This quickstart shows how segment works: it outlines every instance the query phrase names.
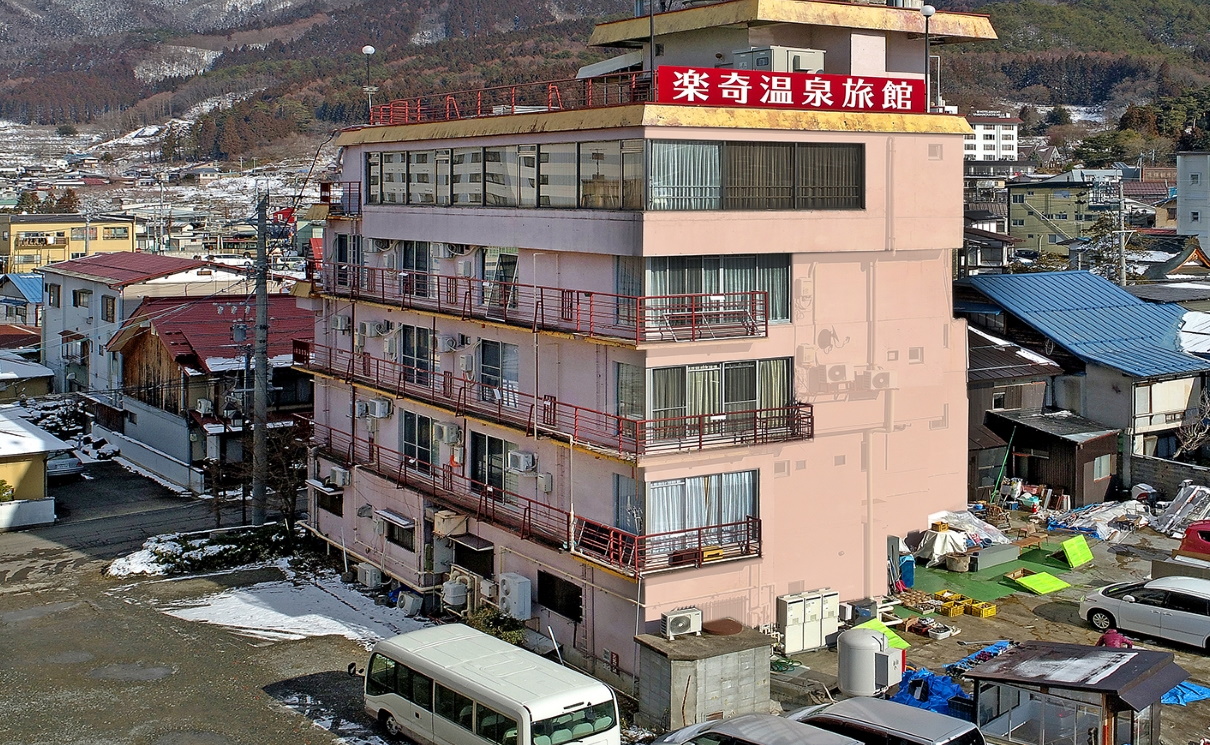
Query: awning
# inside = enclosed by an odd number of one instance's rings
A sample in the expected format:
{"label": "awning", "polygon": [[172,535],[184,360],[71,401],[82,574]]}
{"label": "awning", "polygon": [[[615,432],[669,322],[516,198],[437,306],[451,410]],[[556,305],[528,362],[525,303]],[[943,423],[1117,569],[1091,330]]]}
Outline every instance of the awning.
{"label": "awning", "polygon": [[86,335],[70,330],[65,330],[60,332],[60,336],[64,342],[82,341],[87,339]]}
{"label": "awning", "polygon": [[450,538],[455,543],[473,551],[486,551],[494,549],[494,544],[477,536],[469,534],[458,535]]}
{"label": "awning", "polygon": [[962,300],[956,300],[954,303],[954,312],[975,313],[989,315],[999,315],[1003,313],[1003,309],[999,306],[991,303]]}
{"label": "awning", "polygon": [[409,529],[413,528],[415,524],[413,520],[391,510],[385,509],[374,510],[374,515],[386,521],[405,529]]}

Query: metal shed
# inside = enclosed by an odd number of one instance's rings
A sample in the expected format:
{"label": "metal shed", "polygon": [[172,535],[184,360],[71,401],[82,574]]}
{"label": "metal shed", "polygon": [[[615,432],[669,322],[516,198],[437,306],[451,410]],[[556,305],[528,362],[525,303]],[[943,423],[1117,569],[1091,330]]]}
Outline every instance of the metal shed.
{"label": "metal shed", "polygon": [[972,668],[964,675],[975,682],[976,722],[989,742],[1037,745],[1159,745],[1161,696],[1187,678],[1189,674],[1175,663],[1171,653],[1036,641],[1019,644],[993,659]]}

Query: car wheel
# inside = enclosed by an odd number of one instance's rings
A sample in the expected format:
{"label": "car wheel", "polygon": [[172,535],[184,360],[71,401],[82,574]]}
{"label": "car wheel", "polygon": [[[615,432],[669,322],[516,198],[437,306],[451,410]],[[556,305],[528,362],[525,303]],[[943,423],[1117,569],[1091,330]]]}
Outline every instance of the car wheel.
{"label": "car wheel", "polygon": [[1116,623],[1114,617],[1109,612],[1099,609],[1094,608],[1088,612],[1088,620],[1095,629],[1102,632],[1115,627]]}
{"label": "car wheel", "polygon": [[393,715],[386,712],[383,719],[383,723],[386,730],[391,736],[397,738],[402,736],[404,732],[403,729]]}

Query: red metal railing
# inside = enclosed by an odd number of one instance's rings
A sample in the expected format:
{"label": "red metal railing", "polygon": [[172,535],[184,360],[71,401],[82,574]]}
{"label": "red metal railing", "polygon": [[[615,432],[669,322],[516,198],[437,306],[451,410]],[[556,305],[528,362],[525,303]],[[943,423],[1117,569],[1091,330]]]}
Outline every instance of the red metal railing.
{"label": "red metal railing", "polygon": [[321,182],[319,186],[320,194],[319,203],[328,205],[328,216],[354,216],[362,214],[361,186],[360,182]]}
{"label": "red metal railing", "polygon": [[514,386],[489,385],[449,371],[425,370],[362,352],[352,352],[296,339],[293,345],[294,364],[401,396],[423,401],[452,411],[457,415],[473,414],[479,417],[523,429],[527,435],[544,434],[610,450],[625,457],[725,446],[813,439],[813,413],[811,404],[795,403],[773,408],[641,420],[605,413],[563,402],[552,396],[541,396],[519,391]]}
{"label": "red metal railing", "polygon": [[695,566],[715,560],[761,555],[761,527],[759,518],[750,517],[738,522],[640,536],[605,524],[577,516],[555,506],[471,479],[455,471],[452,466],[426,463],[362,438],[319,424],[312,424],[312,440],[322,451],[345,464],[363,467],[403,487],[410,488],[527,539],[552,546],[569,547],[575,554],[635,576],[662,570]]}
{"label": "red metal railing", "polygon": [[421,309],[539,329],[569,332],[595,338],[619,339],[636,343],[768,336],[767,292],[760,291],[684,294],[657,296],[627,296],[589,290],[568,289],[381,268],[370,268],[353,264],[326,264],[321,283],[325,292],[354,298],[365,297],[411,309]]}
{"label": "red metal railing", "polygon": [[394,100],[372,108],[370,114],[370,124],[394,125],[431,121],[440,121],[539,112],[587,109],[656,101],[652,77],[647,71],[574,79],[528,83],[434,94]]}

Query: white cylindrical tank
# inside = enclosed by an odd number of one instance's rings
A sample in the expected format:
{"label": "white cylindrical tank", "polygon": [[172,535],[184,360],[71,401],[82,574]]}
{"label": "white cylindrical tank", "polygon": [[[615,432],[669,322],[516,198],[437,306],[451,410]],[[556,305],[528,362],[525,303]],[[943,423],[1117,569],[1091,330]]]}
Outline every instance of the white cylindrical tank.
{"label": "white cylindrical tank", "polygon": [[876,654],[887,649],[887,638],[879,632],[867,629],[854,628],[841,633],[837,638],[838,656],[838,687],[843,694],[854,697],[862,696],[869,697],[877,695],[879,691],[876,681]]}
{"label": "white cylindrical tank", "polygon": [[467,594],[468,590],[467,585],[461,582],[453,581],[448,581],[442,584],[442,601],[444,605],[455,608],[459,608],[465,605],[467,601]]}

